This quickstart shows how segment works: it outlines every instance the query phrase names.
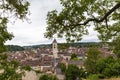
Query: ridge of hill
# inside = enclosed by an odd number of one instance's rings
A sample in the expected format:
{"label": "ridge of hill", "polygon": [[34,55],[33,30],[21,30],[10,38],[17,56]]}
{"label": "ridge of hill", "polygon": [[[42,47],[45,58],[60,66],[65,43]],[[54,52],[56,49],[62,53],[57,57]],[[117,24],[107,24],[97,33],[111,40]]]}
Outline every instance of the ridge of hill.
{"label": "ridge of hill", "polygon": [[21,46],[15,45],[6,45],[7,47],[7,51],[21,51],[25,50],[25,48]]}
{"label": "ridge of hill", "polygon": [[[102,46],[100,42],[79,42],[75,43],[58,43],[58,46],[64,46],[77,47],[101,47]],[[25,50],[27,48],[34,48],[32,49],[41,48],[51,48],[52,46],[52,44],[39,44],[41,45],[36,45],[28,46],[24,46]]]}
{"label": "ridge of hill", "polygon": [[[62,46],[71,47],[80,47],[78,48],[85,47],[101,47],[102,46],[101,42],[79,42],[75,43],[58,43],[58,47],[64,47]],[[52,44],[39,44],[41,45],[36,45],[26,46],[12,45],[6,45],[8,49],[8,51],[22,51],[26,49],[31,49],[44,48],[52,48]]]}

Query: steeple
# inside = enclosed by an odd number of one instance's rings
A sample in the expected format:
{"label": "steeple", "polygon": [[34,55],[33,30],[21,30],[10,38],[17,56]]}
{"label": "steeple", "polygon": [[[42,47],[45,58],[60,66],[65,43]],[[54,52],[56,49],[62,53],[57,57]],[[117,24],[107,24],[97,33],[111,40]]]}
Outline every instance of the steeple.
{"label": "steeple", "polygon": [[58,47],[56,39],[54,39],[52,44],[53,52],[53,56],[54,58],[58,58]]}
{"label": "steeple", "polygon": [[54,38],[53,43],[57,43],[56,38],[55,40]]}
{"label": "steeple", "polygon": [[54,72],[56,75],[56,67],[58,64],[57,60],[58,58],[58,47],[56,39],[54,39],[52,45],[53,53],[54,65]]}

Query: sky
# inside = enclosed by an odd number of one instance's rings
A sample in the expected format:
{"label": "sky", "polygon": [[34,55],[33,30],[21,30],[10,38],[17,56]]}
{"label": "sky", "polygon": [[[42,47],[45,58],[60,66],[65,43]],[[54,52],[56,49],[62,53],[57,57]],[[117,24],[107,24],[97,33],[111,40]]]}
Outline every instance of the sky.
{"label": "sky", "polygon": [[[30,20],[27,21],[15,20],[15,23],[13,24],[10,22],[8,25],[8,31],[14,34],[14,38],[11,40],[6,42],[5,44],[8,45],[14,45],[27,46],[32,45],[47,44],[51,44],[53,40],[53,39],[50,40],[44,37],[44,35],[46,28],[47,24],[46,23],[46,19],[48,11],[54,10],[55,9],[59,11],[61,10],[61,6],[59,2],[59,0],[29,0],[30,2],[30,8],[29,6],[30,12],[31,13],[28,17]],[[97,32],[93,31],[93,29],[91,26],[89,29],[90,34],[86,36],[83,36],[82,42],[94,42],[98,41],[97,34]],[[66,42],[64,38],[56,38],[57,42],[59,43]]]}

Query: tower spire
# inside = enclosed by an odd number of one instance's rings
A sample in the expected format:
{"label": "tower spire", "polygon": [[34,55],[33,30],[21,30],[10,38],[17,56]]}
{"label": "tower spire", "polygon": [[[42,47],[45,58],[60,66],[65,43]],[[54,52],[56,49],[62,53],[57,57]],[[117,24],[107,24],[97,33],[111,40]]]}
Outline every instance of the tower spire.
{"label": "tower spire", "polygon": [[54,58],[58,58],[58,47],[56,39],[54,39],[52,44],[53,44],[52,48],[53,46],[53,54]]}
{"label": "tower spire", "polygon": [[56,39],[54,37],[53,43],[57,43]]}

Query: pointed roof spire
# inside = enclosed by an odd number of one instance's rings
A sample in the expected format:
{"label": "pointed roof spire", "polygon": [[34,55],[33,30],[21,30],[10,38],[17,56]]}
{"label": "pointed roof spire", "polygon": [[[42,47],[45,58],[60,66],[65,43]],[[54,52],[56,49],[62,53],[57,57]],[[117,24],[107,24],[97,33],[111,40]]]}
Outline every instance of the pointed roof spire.
{"label": "pointed roof spire", "polygon": [[57,43],[56,38],[55,40],[54,38],[53,43]]}

